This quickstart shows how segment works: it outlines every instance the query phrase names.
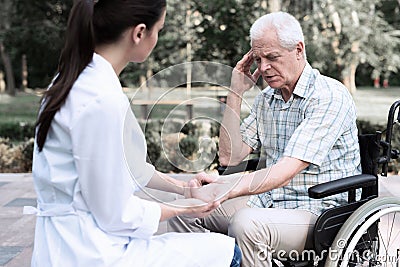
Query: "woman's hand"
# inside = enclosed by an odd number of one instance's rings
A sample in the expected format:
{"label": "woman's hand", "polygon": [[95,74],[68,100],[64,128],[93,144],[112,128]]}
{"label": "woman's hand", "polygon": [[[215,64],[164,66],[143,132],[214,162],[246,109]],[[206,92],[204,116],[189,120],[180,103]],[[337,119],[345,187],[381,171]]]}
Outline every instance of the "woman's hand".
{"label": "woman's hand", "polygon": [[176,206],[184,209],[184,214],[187,216],[199,218],[205,217],[218,207],[219,207],[220,203],[219,201],[213,201],[208,203],[198,199],[192,198],[188,198],[190,199],[180,199],[176,200],[169,204],[178,205]]}
{"label": "woman's hand", "polygon": [[185,198],[191,198],[193,197],[191,192],[192,188],[198,188],[211,183],[217,182],[219,177],[217,176],[219,175],[208,174],[204,172],[203,172],[196,174],[194,178],[187,182],[187,184],[185,188],[184,193]]}
{"label": "woman's hand", "polygon": [[[203,172],[198,174],[197,174],[195,178],[189,181],[190,191],[190,197],[200,199],[206,202],[218,201],[222,202],[230,198],[231,192],[236,186],[239,179],[240,175],[220,176],[212,175]],[[195,181],[209,181],[212,182],[202,186]]]}
{"label": "woman's hand", "polygon": [[[230,198],[237,196],[238,185],[241,179],[242,175],[241,173],[221,176],[210,175],[203,172],[198,174],[197,174],[195,179],[193,179],[193,182],[189,184],[190,186],[190,197],[200,199],[206,202],[217,201],[222,202]],[[207,179],[213,182],[203,186],[199,186],[194,180],[205,180]]]}
{"label": "woman's hand", "polygon": [[165,203],[160,204],[162,210],[161,215],[160,221],[168,219],[172,217],[179,216],[183,215],[195,218],[202,218],[207,216],[216,209],[220,205],[220,201],[212,201],[208,203],[201,200],[192,198],[186,199],[178,199],[171,202]]}
{"label": "woman's hand", "polygon": [[196,198],[206,202],[217,201],[222,202],[228,199],[229,197],[230,190],[232,189],[232,183],[227,182],[225,183],[213,183],[206,185],[202,187],[192,187],[191,190],[191,197]]}

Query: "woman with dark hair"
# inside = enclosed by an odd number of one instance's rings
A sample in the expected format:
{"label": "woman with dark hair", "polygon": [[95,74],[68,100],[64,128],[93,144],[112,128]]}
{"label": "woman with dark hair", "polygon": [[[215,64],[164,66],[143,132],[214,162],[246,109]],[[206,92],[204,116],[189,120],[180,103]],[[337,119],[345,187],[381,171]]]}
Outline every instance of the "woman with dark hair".
{"label": "woman with dark hair", "polygon": [[158,33],[163,27],[166,10],[165,0],[77,0],[74,4],[69,18],[65,45],[60,58],[58,73],[48,90],[44,93],[37,123],[36,138],[33,160],[33,177],[38,200],[38,208],[26,207],[25,212],[37,215],[34,249],[32,259],[32,266],[181,266],[240,266],[240,254],[232,238],[218,234],[186,234],[170,233],[155,236],[159,222],[178,215],[205,216],[218,206],[220,202],[206,203],[194,198],[179,199],[170,203],[152,202],[138,198],[133,194],[145,186],[190,196],[187,184],[159,172],[146,161],[146,145],[143,134],[130,108],[130,104],[123,92],[118,76],[129,62],[144,62],[157,43]]}

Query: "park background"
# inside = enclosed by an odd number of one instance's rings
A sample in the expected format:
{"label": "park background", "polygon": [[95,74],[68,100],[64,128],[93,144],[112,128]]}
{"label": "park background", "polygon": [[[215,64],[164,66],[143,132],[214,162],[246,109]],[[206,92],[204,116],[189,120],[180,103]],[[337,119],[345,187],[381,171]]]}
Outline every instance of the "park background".
{"label": "park background", "polygon": [[[176,102],[202,96],[222,101],[227,90],[216,85],[203,83],[191,83],[191,69],[187,68],[182,82],[162,105],[151,105],[149,114],[143,114],[143,103],[156,103],[163,91],[162,85],[149,82],[153,75],[172,66],[187,62],[203,61],[216,62],[233,67],[250,47],[248,33],[251,25],[259,16],[272,11],[286,11],[292,14],[300,21],[304,32],[308,61],[326,75],[336,78],[345,84],[355,99],[373,97],[375,92],[390,100],[383,102],[387,109],[374,111],[372,107],[382,105],[377,98],[363,100],[371,116],[360,117],[358,123],[360,132],[369,132],[382,129],[391,100],[400,99],[400,76],[398,70],[400,63],[400,0],[215,0],[189,1],[169,0],[164,30],[160,34],[158,45],[144,64],[131,63],[119,77],[128,96],[142,101],[132,107],[144,130],[148,144],[149,160],[163,172],[177,172],[190,169],[190,166],[177,166],[171,163],[171,156],[163,156],[164,142],[176,143],[183,156],[191,160],[204,156],[212,159],[207,169],[214,169],[217,163],[218,129],[223,103],[212,105],[195,105],[194,116],[206,116],[214,118],[207,125],[209,141],[207,150],[199,140],[204,134],[204,121],[190,120],[189,115],[176,108]],[[0,0],[0,172],[30,172],[33,141],[34,125],[41,95],[56,72],[59,54],[62,47],[67,20],[73,1],[39,0]],[[167,126],[169,132],[178,134],[177,138],[160,141],[162,132],[165,128],[165,114],[170,114],[173,108],[177,120]],[[400,143],[397,133],[393,144]],[[254,95],[250,92],[247,96],[250,102]]]}
{"label": "park background", "polygon": [[[153,75],[172,66],[186,62],[205,61],[221,63],[233,67],[249,48],[248,32],[251,24],[260,16],[268,12],[281,10],[290,12],[299,20],[304,30],[307,54],[310,63],[324,74],[339,79],[349,88],[355,101],[359,117],[358,124],[360,132],[371,132],[384,129],[390,104],[400,98],[400,78],[398,74],[400,50],[400,0],[206,0],[194,1],[167,0],[168,4],[166,23],[155,50],[145,64],[130,64],[121,75],[121,81],[128,97],[143,103],[156,103],[168,88],[150,82]],[[22,216],[22,207],[26,205],[35,206],[37,201],[31,173],[34,125],[41,95],[55,74],[66,27],[68,14],[73,1],[57,0],[0,0],[0,226],[0,266],[11,267],[29,267],[33,247],[35,216]],[[162,99],[165,104],[201,97],[206,100],[193,105],[193,118],[208,118],[212,120],[189,120],[186,105],[157,105],[148,107],[149,114],[144,114],[140,104],[131,105],[146,135],[149,158],[161,170],[168,172],[182,171],[160,152],[169,145],[167,140],[165,146],[161,146],[161,131],[173,132],[165,139],[173,139],[178,136],[178,147],[184,156],[193,160],[201,156],[216,156],[208,168],[214,168],[217,160],[218,128],[224,106],[222,100],[228,89],[214,84],[190,83],[191,73],[189,68],[182,74],[185,78],[179,86],[169,91],[168,99]],[[393,175],[385,179],[387,186],[379,186],[398,195],[399,176]],[[400,148],[400,131],[397,123],[393,144]],[[244,95],[249,104],[257,91],[252,90]],[[400,168],[395,161],[390,168],[393,174]],[[168,201],[172,196],[159,195],[160,199]],[[160,224],[159,233],[165,232],[165,224]],[[173,119],[165,123],[165,115],[172,115]],[[244,117],[249,109],[243,109]],[[203,128],[208,125],[206,134]],[[187,166],[180,166],[187,170]]]}

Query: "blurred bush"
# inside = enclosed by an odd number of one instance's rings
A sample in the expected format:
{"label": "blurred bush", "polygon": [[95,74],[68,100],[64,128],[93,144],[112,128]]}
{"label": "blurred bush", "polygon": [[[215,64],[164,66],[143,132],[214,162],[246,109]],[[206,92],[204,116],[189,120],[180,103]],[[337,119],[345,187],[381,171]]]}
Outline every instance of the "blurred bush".
{"label": "blurred bush", "polygon": [[191,172],[195,172],[200,170],[210,170],[216,167],[218,159],[217,150],[218,137],[214,137],[218,134],[219,128],[216,122],[200,121],[186,121],[177,119],[171,120],[149,120],[140,122],[142,128],[145,134],[147,145],[148,161],[156,166],[157,170],[168,173]]}
{"label": "blurred bush", "polygon": [[10,121],[12,122],[2,122],[0,125],[0,137],[7,138],[14,142],[15,141],[23,141],[27,138],[33,138],[34,136],[35,131],[35,127],[34,123],[18,122]]}
{"label": "blurred bush", "polygon": [[[200,167],[204,170],[214,170],[218,164],[218,145],[219,123],[206,121],[186,121],[175,119],[177,120],[151,120],[139,122],[144,132],[147,144],[147,159],[151,164],[155,165],[157,170],[168,173],[173,173],[186,172],[189,170],[198,171]],[[30,172],[31,169],[34,138],[34,125],[32,124],[13,122],[8,122],[0,125],[0,172]],[[359,120],[357,123],[359,133],[373,133],[378,130],[384,131],[387,125],[373,124],[367,121]],[[393,126],[392,147],[395,149],[400,149],[400,123]],[[389,170],[394,173],[398,173],[400,169],[400,160],[393,160],[389,166]]]}
{"label": "blurred bush", "polygon": [[23,142],[21,142],[17,145],[13,144],[8,138],[0,138],[0,172],[9,173],[22,173],[31,172],[32,162],[32,158],[34,141],[33,137]]}

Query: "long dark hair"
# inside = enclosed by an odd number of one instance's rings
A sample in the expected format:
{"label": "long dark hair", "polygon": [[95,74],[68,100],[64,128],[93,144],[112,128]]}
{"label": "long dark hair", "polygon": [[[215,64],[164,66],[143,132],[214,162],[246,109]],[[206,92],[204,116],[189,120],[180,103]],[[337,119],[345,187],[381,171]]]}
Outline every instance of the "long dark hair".
{"label": "long dark hair", "polygon": [[80,74],[91,61],[94,53],[95,45],[112,43],[118,40],[122,33],[130,27],[144,23],[149,31],[159,19],[166,5],[166,0],[85,0],[75,0],[70,13],[67,27],[65,44],[60,56],[58,67],[58,73],[51,86],[44,94],[42,98],[42,105],[37,122],[36,121],[37,133],[36,138],[39,151],[42,151],[51,123],[56,113],[64,103],[74,83]]}

